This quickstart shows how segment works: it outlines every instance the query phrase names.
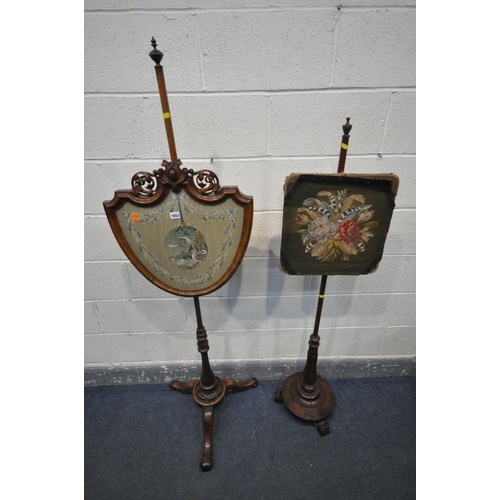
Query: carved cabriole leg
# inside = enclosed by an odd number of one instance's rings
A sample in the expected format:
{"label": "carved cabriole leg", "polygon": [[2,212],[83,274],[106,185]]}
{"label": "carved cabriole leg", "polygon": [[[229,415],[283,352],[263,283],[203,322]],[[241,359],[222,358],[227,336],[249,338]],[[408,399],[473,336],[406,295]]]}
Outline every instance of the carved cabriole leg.
{"label": "carved cabriole leg", "polygon": [[200,465],[202,471],[208,471],[212,469],[213,464],[211,455],[212,451],[212,436],[214,420],[215,406],[221,402],[227,391],[234,390],[239,391],[258,386],[258,382],[256,378],[251,378],[244,382],[235,382],[232,378],[221,379],[214,374],[211,368],[208,356],[209,344],[206,330],[202,322],[201,312],[199,302],[199,297],[195,296],[194,298],[197,323],[197,329],[196,333],[198,350],[200,352],[202,363],[202,371],[200,380],[192,380],[187,383],[182,383],[177,380],[171,381],[170,388],[173,390],[186,393],[192,393],[194,400],[202,409],[202,415],[204,442],[202,459]]}
{"label": "carved cabriole leg", "polygon": [[191,380],[190,382],[186,383],[181,383],[181,382],[177,380],[173,380],[170,384],[170,388],[173,390],[184,393],[192,393],[193,389],[193,388],[197,382],[196,380]]}
{"label": "carved cabriole leg", "polygon": [[211,453],[212,451],[212,436],[214,417],[214,411],[215,409],[213,405],[208,406],[203,406],[203,425],[204,443],[203,454],[200,466],[203,471],[207,471],[211,470],[213,464],[212,463]]}
{"label": "carved cabriole leg", "polygon": [[225,378],[224,381],[227,391],[234,390],[240,391],[255,387],[259,384],[256,378],[253,377],[248,380],[244,382],[235,382],[233,379],[229,378]]}

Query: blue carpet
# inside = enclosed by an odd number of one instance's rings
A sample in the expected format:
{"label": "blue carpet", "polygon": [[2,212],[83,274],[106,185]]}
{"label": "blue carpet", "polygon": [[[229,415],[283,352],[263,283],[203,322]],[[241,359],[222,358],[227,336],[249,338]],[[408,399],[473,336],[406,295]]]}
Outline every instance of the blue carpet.
{"label": "blue carpet", "polygon": [[216,409],[213,439],[213,470],[203,473],[199,467],[203,445],[202,415],[192,396],[172,391],[167,385],[145,385],[85,387],[85,500],[182,500],[186,499],[235,500],[255,499],[262,500],[333,500],[392,499],[403,500],[415,498],[416,377],[327,380],[335,394],[335,407],[329,418],[330,433],[321,438],[315,426],[299,421],[288,412],[285,406],[274,402],[274,392],[282,387],[283,381],[261,381],[258,387],[242,392],[229,392]]}

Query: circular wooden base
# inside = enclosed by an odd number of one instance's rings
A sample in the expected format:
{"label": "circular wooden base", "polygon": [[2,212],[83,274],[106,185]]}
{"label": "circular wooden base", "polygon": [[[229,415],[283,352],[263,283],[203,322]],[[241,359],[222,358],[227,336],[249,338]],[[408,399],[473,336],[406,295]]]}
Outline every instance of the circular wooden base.
{"label": "circular wooden base", "polygon": [[203,406],[210,406],[215,405],[220,402],[223,398],[226,392],[226,386],[223,380],[218,377],[215,377],[216,381],[214,387],[209,390],[204,390],[201,388],[200,381],[197,381],[194,387],[192,393],[195,400],[198,405]]}
{"label": "circular wooden base", "polygon": [[316,389],[313,393],[309,394],[302,388],[302,382],[303,372],[298,372],[287,378],[282,389],[282,396],[284,404],[292,414],[301,419],[310,422],[317,422],[323,420],[332,412],[334,405],[334,396],[332,390],[325,380],[318,376],[316,382]]}

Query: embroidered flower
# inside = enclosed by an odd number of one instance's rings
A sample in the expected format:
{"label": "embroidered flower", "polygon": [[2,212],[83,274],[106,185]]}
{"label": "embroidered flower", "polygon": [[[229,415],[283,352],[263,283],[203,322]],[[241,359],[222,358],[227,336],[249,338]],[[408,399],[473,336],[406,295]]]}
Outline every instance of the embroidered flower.
{"label": "embroidered flower", "polygon": [[362,229],[360,225],[356,220],[352,220],[344,219],[341,223],[338,228],[339,240],[347,244],[355,242],[359,239],[361,235]]}
{"label": "embroidered flower", "polygon": [[308,226],[308,233],[312,240],[316,240],[319,242],[325,242],[330,234],[334,234],[338,231],[335,226],[327,216],[322,216],[312,221]]}
{"label": "embroidered flower", "polygon": [[316,198],[308,198],[303,202],[303,206],[298,208],[296,217],[297,231],[300,235],[306,253],[323,262],[335,262],[346,260],[365,250],[365,243],[376,234],[370,231],[377,226],[377,222],[372,220],[375,211],[370,209],[372,205],[366,204],[364,196],[360,194],[347,196],[348,190],[344,189],[336,192],[324,191],[317,192]]}

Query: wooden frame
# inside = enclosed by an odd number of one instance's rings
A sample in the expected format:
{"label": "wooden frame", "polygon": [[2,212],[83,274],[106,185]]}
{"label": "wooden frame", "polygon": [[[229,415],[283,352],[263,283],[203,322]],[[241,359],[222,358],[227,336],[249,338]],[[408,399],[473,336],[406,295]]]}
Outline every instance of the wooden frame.
{"label": "wooden frame", "polygon": [[153,49],[149,55],[154,62],[171,161],[164,160],[159,169],[152,172],[138,172],[131,178],[132,189],[116,191],[112,200],[103,202],[105,212],[115,238],[129,260],[144,277],[163,290],[176,295],[193,297],[197,324],[196,334],[198,350],[201,356],[202,373],[199,380],[192,380],[186,383],[174,380],[169,384],[172,390],[192,395],[195,401],[202,409],[204,445],[200,467],[204,472],[212,469],[212,434],[215,406],[221,403],[227,392],[244,390],[258,386],[258,381],[254,377],[242,382],[216,377],[211,368],[208,356],[209,344],[202,318],[199,296],[215,291],[226,283],[239,267],[248,246],[253,220],[253,198],[242,194],[236,186],[221,187],[215,173],[206,169],[198,171],[181,167],[182,163],[177,155],[166,86],[161,62],[163,55],[153,38],[151,42]]}
{"label": "wooden frame", "polygon": [[342,172],[335,174],[292,174],[287,177],[284,187],[285,192],[280,260],[280,269],[285,273],[293,275],[361,275],[375,272],[381,259],[394,208],[399,181],[395,174],[347,174]]}
{"label": "wooden frame", "polygon": [[[275,402],[284,404],[293,415],[303,421],[315,424],[321,437],[327,435],[330,431],[327,419],[334,407],[334,394],[327,382],[317,374],[318,349],[320,344],[319,328],[328,275],[360,275],[374,272],[380,262],[395,203],[399,180],[395,174],[344,174],[351,127],[349,116],[344,124],[337,174],[291,174],[285,179],[283,221],[280,261],[280,271],[292,275],[321,275],[321,280],[313,332],[310,337],[304,370],[291,375],[286,379],[281,390],[275,391]],[[369,243],[374,243],[370,251],[363,255]]]}
{"label": "wooden frame", "polygon": [[[215,173],[209,170],[194,171],[186,168],[181,168],[181,160],[171,162],[164,160],[160,169],[153,172],[137,172],[132,179],[132,189],[116,191],[113,199],[103,203],[113,233],[124,253],[141,274],[158,287],[172,294],[183,296],[199,296],[213,292],[225,284],[235,272],[243,259],[250,237],[253,219],[253,198],[242,194],[236,186],[221,187]],[[154,231],[163,231],[166,237],[169,230],[183,223],[178,220],[170,219],[164,209],[169,196],[173,193],[182,194],[186,198],[210,207],[219,214],[217,218],[208,215],[208,220],[199,219],[198,227],[203,234],[203,227],[221,221],[236,206],[243,210],[238,226],[229,228],[236,233],[228,242],[238,241],[237,249],[232,251],[233,258],[228,262],[217,263],[215,273],[210,272],[210,266],[214,265],[214,254],[199,266],[209,269],[208,273],[209,279],[198,279],[195,283],[181,285],[173,280],[172,275],[153,263],[149,264],[144,255],[148,250],[141,241],[134,245],[130,235],[126,231],[146,220],[139,212],[143,209],[148,209],[148,222],[152,220],[149,215],[156,207],[162,210],[162,219],[155,224]],[[198,269],[178,269],[186,275],[199,275]],[[132,206],[138,208],[132,212],[123,212],[124,208]],[[164,248],[165,254],[162,259],[168,257],[168,248]],[[172,211],[170,217],[175,214],[181,213]],[[236,226],[234,217],[231,225]],[[154,258],[158,261],[158,254]]]}

